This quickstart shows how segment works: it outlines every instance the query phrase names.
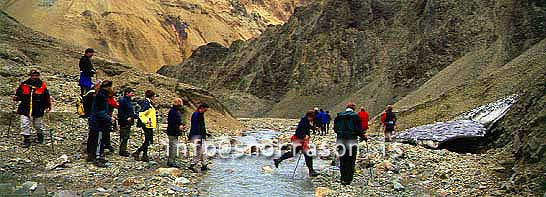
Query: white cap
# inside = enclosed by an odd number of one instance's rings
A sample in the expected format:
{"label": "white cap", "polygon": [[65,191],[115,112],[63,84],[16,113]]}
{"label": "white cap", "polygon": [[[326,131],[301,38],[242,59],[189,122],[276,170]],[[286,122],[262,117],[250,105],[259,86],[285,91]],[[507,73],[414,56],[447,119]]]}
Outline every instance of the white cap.
{"label": "white cap", "polygon": [[320,109],[317,107],[315,107],[314,110],[317,111]]}

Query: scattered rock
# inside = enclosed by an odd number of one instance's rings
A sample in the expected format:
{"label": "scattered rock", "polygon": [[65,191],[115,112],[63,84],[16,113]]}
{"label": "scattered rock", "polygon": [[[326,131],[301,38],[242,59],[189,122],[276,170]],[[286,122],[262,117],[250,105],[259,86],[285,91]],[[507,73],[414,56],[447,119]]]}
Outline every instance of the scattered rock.
{"label": "scattered rock", "polygon": [[186,178],[182,177],[178,177],[180,178],[176,178],[174,182],[175,185],[182,185],[191,183],[191,181]]}
{"label": "scattered rock", "polygon": [[270,166],[264,166],[263,168],[262,166],[262,171],[265,173],[273,173],[274,171],[274,169]]}
{"label": "scattered rock", "polygon": [[56,197],[76,197],[78,196],[76,192],[68,190],[63,190],[58,192],[53,196]]}
{"label": "scattered rock", "polygon": [[180,169],[176,168],[158,168],[158,169],[154,171],[154,173],[160,176],[167,176],[180,177],[182,175],[182,171]]}
{"label": "scattered rock", "polygon": [[64,154],[58,158],[54,161],[52,161],[47,164],[47,168],[48,170],[52,170],[56,168],[64,166],[66,163],[70,162],[67,155]]}
{"label": "scattered rock", "polygon": [[397,181],[393,180],[392,183],[395,191],[401,191],[405,190],[405,187]]}
{"label": "scattered rock", "polygon": [[324,197],[330,194],[334,194],[335,192],[332,190],[328,188],[324,187],[317,187],[315,190],[315,197]]}
{"label": "scattered rock", "polygon": [[137,181],[135,178],[131,177],[127,178],[122,182],[122,185],[126,187],[134,185],[138,182]]}
{"label": "scattered rock", "polygon": [[25,181],[27,182],[23,183],[22,187],[27,190],[29,191],[33,191],[37,188],[38,184],[37,182],[29,181]]}

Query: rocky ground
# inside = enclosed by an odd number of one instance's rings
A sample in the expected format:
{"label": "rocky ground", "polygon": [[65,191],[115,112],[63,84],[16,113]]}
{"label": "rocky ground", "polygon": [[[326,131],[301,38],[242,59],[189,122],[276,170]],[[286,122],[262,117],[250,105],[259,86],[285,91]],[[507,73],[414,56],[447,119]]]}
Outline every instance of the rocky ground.
{"label": "rocky ground", "polygon": [[[447,196],[498,196],[515,195],[508,191],[505,185],[509,178],[504,174],[512,170],[505,167],[512,165],[515,161],[503,153],[502,149],[491,149],[482,154],[463,154],[442,150],[433,150],[418,146],[393,142],[386,144],[385,155],[382,154],[384,145],[381,134],[373,133],[368,145],[369,149],[365,150],[365,143],[360,143],[361,150],[358,158],[355,179],[351,186],[342,186],[339,182],[339,171],[333,166],[322,171],[320,176],[313,180],[316,188],[316,196],[414,196],[418,195]],[[288,142],[298,120],[260,119],[247,119],[243,122],[247,127],[275,129],[285,133],[279,138],[279,143]],[[316,144],[324,143],[332,146],[335,140],[334,133],[324,136],[313,136],[312,141]],[[532,193],[519,193],[519,195],[529,195]],[[332,159],[324,156],[325,161]]]}
{"label": "rocky ground", "polygon": [[[12,128],[11,133],[3,135],[4,139],[0,144],[2,165],[0,163],[1,179],[0,190],[5,194],[21,194],[48,195],[61,194],[151,196],[179,194],[184,195],[199,195],[198,184],[204,174],[196,174],[184,168],[180,169],[166,168],[166,136],[161,134],[161,145],[153,145],[151,149],[152,161],[147,163],[139,162],[113,154],[106,156],[111,162],[107,168],[98,168],[84,160],[83,144],[86,134],[86,121],[65,113],[52,117],[54,133],[54,148],[51,147],[51,139],[47,139],[45,144],[37,144],[28,149],[19,148],[20,139],[15,135],[17,128]],[[367,150],[362,149],[357,162],[357,170],[354,182],[351,186],[342,186],[339,182],[339,171],[333,166],[321,171],[319,176],[313,180],[317,196],[409,196],[422,195],[445,196],[473,196],[478,195],[499,196],[512,195],[504,184],[510,178],[503,175],[512,169],[505,168],[514,162],[506,155],[502,155],[502,150],[492,149],[483,154],[462,154],[441,150],[431,150],[419,146],[397,143],[387,143],[384,156],[382,136],[372,133]],[[283,132],[277,143],[288,142],[298,120],[274,119],[240,119],[247,129],[267,128]],[[317,144],[334,145],[334,133],[324,136],[313,136],[312,141]],[[130,141],[130,150],[135,150],[142,141],[141,131],[134,131]],[[187,167],[189,160],[183,156],[180,161],[183,167]],[[114,145],[118,144],[118,133],[114,132],[112,136]],[[6,125],[2,125],[1,130],[6,131]],[[365,147],[365,143],[361,143],[361,147]],[[332,158],[324,157],[324,161]],[[518,193],[523,196],[528,193]]]}
{"label": "rocky ground", "polygon": [[[200,175],[185,169],[174,169],[166,168],[166,137],[164,133],[159,134],[161,143],[150,146],[152,161],[146,163],[137,161],[132,158],[121,157],[114,153],[106,156],[109,161],[108,168],[99,168],[85,161],[84,144],[86,137],[86,120],[77,118],[74,114],[63,114],[55,117],[51,128],[54,129],[54,144],[52,148],[50,138],[46,138],[46,144],[35,144],[29,149],[20,148],[20,137],[16,134],[18,127],[13,128],[0,144],[0,157],[3,162],[0,166],[1,178],[0,193],[9,194],[31,194],[40,196],[57,194],[61,192],[67,194],[90,195],[104,195],[153,196],[175,194],[191,195],[199,192],[193,187],[200,179]],[[134,129],[131,137],[129,146],[131,151],[136,150],[143,140],[142,131]],[[119,133],[115,132],[112,135],[113,144],[116,149],[119,142]],[[188,160],[184,157],[178,162],[183,166],[188,166]],[[58,159],[65,154],[68,161]],[[7,125],[2,125],[1,129],[7,132]],[[54,164],[59,164],[57,168]],[[30,187],[35,184],[35,188]]]}

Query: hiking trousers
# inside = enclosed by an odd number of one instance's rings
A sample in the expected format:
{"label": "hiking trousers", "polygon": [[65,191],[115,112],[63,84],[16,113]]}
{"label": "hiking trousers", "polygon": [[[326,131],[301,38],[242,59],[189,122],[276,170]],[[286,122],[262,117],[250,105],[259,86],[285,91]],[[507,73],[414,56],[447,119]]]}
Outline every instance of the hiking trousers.
{"label": "hiking trousers", "polygon": [[148,149],[150,144],[152,143],[153,139],[153,128],[143,128],[144,134],[145,139],[143,143],[139,148],[137,151],[137,153],[143,152],[143,156],[146,157],[148,156]]}
{"label": "hiking trousers", "polygon": [[[307,153],[307,151],[303,151],[303,150],[302,146],[298,146],[297,148],[296,146],[296,153],[300,153],[304,155],[305,163],[310,173],[314,171],[313,164],[313,160],[312,156]],[[284,160],[294,157],[295,155],[293,150],[291,150],[280,156],[279,161],[281,162]]]}
{"label": "hiking trousers", "polygon": [[193,144],[195,148],[194,149],[194,156],[193,156],[191,164],[194,165],[195,165],[200,162],[201,162],[201,165],[206,165],[206,147],[205,140],[200,138],[200,136],[196,136],[191,139],[191,141]]}
{"label": "hiking trousers", "polygon": [[177,152],[178,148],[177,148],[179,141],[179,140],[178,136],[168,136],[169,142],[169,147],[168,152],[169,150],[168,157],[168,164],[171,164],[176,162]]}
{"label": "hiking trousers", "polygon": [[31,124],[32,124],[38,135],[43,135],[42,121],[43,117],[31,117],[23,115],[20,115],[21,130],[22,130],[20,134],[26,136],[30,136],[31,134],[31,129],[32,131]]}
{"label": "hiking trousers", "polygon": [[125,127],[121,127],[120,130],[120,144],[119,153],[125,153],[129,152],[127,150],[128,139],[129,140],[131,132],[131,127],[129,126]]}
{"label": "hiking trousers", "polygon": [[340,166],[341,180],[342,184],[350,184],[352,181],[354,176],[356,159],[359,147],[358,148],[358,143],[356,139],[336,139],[336,145],[337,151],[340,162]]}

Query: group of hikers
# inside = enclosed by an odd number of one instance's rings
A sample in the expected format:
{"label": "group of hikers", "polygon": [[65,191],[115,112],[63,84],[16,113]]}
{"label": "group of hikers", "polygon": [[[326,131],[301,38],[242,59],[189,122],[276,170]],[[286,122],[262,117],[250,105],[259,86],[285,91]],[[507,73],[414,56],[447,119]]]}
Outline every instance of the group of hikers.
{"label": "group of hikers", "polygon": [[[106,167],[105,150],[114,153],[110,135],[116,123],[120,132],[119,155],[125,157],[133,156],[137,161],[149,162],[150,158],[148,150],[153,141],[154,129],[158,130],[158,124],[156,108],[157,104],[155,91],[149,90],[144,91],[144,99],[138,101],[139,107],[136,111],[133,102],[136,92],[131,88],[125,87],[120,98],[116,99],[113,89],[113,82],[108,80],[92,82],[96,72],[90,60],[94,54],[94,49],[86,49],[79,62],[80,76],[79,82],[81,101],[78,111],[82,117],[87,118],[89,127],[86,147],[87,161],[91,162],[100,167]],[[17,111],[20,119],[23,140],[22,147],[27,148],[31,145],[31,123],[36,131],[36,143],[44,143],[44,133],[42,127],[42,117],[51,110],[52,103],[46,83],[40,80],[40,72],[33,68],[29,74],[30,78],[22,82],[17,89],[13,101],[20,101]],[[337,135],[337,147],[340,163],[341,179],[342,185],[349,185],[353,178],[358,147],[358,141],[368,141],[367,135],[369,116],[363,106],[357,114],[355,103],[348,103],[345,111],[338,113],[334,120],[333,129]],[[293,157],[297,153],[302,152],[311,177],[319,175],[313,168],[313,163],[308,144],[312,134],[326,135],[330,127],[331,117],[328,111],[316,108],[306,112],[299,122],[295,132],[291,139],[294,149],[283,154],[278,159],[274,159],[274,164],[277,168],[283,160]],[[206,103],[200,102],[191,116],[191,123],[188,139],[196,148],[196,153],[192,159],[190,169],[197,173],[196,166],[200,164],[202,172],[208,170],[207,164],[205,160],[205,147],[204,142],[209,135],[206,130],[204,114],[210,108]],[[166,133],[169,140],[169,151],[167,165],[171,167],[180,167],[176,162],[177,148],[179,141],[179,137],[185,134],[186,126],[184,101],[180,98],[174,98],[168,114],[168,124]],[[381,117],[385,133],[385,141],[391,141],[395,123],[396,117],[390,104]],[[135,125],[144,131],[144,142],[135,152],[130,153],[127,146],[131,135],[131,128]],[[112,115],[117,108],[117,116]]]}
{"label": "group of hikers", "polygon": [[[156,95],[153,90],[145,90],[143,100],[138,101],[139,110],[135,111],[133,100],[136,91],[129,87],[125,87],[120,98],[116,99],[113,89],[113,82],[108,80],[92,82],[96,71],[90,61],[95,51],[89,47],[79,61],[80,75],[79,85],[81,97],[78,108],[78,112],[82,118],[87,118],[89,127],[86,146],[87,160],[100,167],[106,167],[105,150],[110,153],[114,152],[110,135],[116,125],[120,132],[119,155],[125,157],[133,156],[137,161],[149,162],[150,158],[148,151],[149,147],[153,142],[154,130],[158,125],[156,106],[157,106]],[[13,100],[20,102],[17,111],[20,118],[23,140],[22,147],[27,148],[32,145],[31,134],[32,126],[36,131],[36,137],[34,142],[40,144],[44,142],[44,134],[42,126],[42,117],[51,110],[52,103],[46,83],[40,80],[40,72],[36,69],[32,69],[29,74],[30,78],[22,82],[16,90]],[[167,132],[169,143],[169,153],[167,165],[171,167],[180,167],[176,162],[177,149],[179,137],[186,133],[185,109],[181,98],[174,98],[168,114],[168,125]],[[194,172],[197,165],[201,164],[201,171],[208,171],[207,164],[204,160],[204,149],[203,142],[208,135],[206,130],[204,114],[209,107],[206,103],[200,102],[191,116],[190,131],[187,138],[195,145],[197,154],[193,157],[190,167]],[[131,128],[135,125],[144,131],[144,143],[133,153],[128,152],[128,142],[131,135]],[[117,116],[113,113],[117,108]]]}
{"label": "group of hikers", "polygon": [[[358,141],[368,141],[368,136],[366,133],[369,128],[369,115],[362,106],[359,112],[355,112],[357,106],[353,103],[348,103],[345,111],[339,112],[334,120],[334,130],[337,136],[336,141],[336,149],[340,164],[341,182],[342,185],[350,185],[354,176],[356,158],[359,150]],[[309,148],[309,143],[313,130],[324,130],[330,125],[325,126],[324,122],[329,123],[330,116],[321,109],[316,108],[313,110],[309,110],[300,120],[296,129],[295,133],[291,138],[292,145],[293,149],[286,151],[280,158],[272,160],[277,169],[282,161],[292,157],[297,153],[303,154],[308,171],[311,177],[317,176],[318,174],[313,167],[312,153]],[[392,141],[392,135],[396,122],[396,117],[392,110],[392,106],[390,104],[381,116],[381,120],[385,134],[385,141]],[[320,114],[327,114],[327,121],[323,121],[322,117],[325,116]]]}

